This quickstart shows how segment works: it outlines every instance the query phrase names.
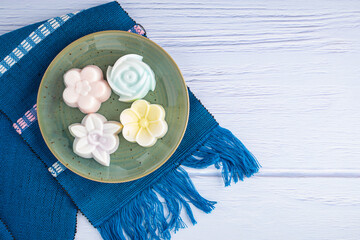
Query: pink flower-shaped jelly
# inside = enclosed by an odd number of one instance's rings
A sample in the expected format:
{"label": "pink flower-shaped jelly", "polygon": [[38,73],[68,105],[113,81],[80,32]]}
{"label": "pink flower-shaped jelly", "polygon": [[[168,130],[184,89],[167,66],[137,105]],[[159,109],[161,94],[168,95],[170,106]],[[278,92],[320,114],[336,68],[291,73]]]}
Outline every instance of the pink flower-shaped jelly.
{"label": "pink flower-shaped jelly", "polygon": [[89,113],[94,113],[98,111],[100,107],[102,102],[105,102],[109,98],[111,94],[111,90],[107,82],[104,80],[102,70],[98,67],[94,65],[89,65],[82,69],[71,69],[64,74],[64,82],[66,87],[63,93],[63,99],[66,104],[71,107],[78,107],[80,111],[86,114]]}

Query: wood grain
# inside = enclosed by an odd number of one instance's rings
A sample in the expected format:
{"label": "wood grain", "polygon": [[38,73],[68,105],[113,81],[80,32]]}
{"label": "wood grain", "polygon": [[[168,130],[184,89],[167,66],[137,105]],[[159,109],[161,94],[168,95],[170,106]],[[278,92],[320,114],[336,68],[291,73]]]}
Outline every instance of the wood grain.
{"label": "wood grain", "polygon": [[[164,0],[151,0],[133,1],[123,0],[121,4],[129,14],[146,28],[149,37],[167,50],[178,64],[189,86],[223,126],[232,130],[252,151],[264,167],[257,177],[225,189],[222,184],[218,173],[212,168],[204,170],[189,170],[200,192],[211,199],[220,201],[213,214],[207,215],[197,212],[198,225],[174,234],[175,239],[358,239],[360,218],[357,213],[360,194],[358,188],[360,172],[359,158],[360,154],[360,83],[357,79],[360,75],[359,61],[360,57],[360,2],[355,0],[335,1],[284,1],[186,0],[179,2]],[[73,11],[90,7],[106,2],[101,0],[76,1],[64,0],[60,1],[52,0],[13,1],[3,0],[0,4],[0,35],[28,24]],[[76,239],[96,240],[101,237],[80,214]]]}
{"label": "wood grain", "polygon": [[[294,240],[317,239],[321,240],[336,239],[357,240],[360,233],[360,218],[357,210],[360,205],[360,191],[353,186],[358,185],[358,179],[288,178],[289,179],[277,178],[264,179],[256,177],[241,184],[234,185],[229,188],[224,188],[219,178],[212,178],[200,176],[192,178],[201,193],[209,199],[219,201],[211,215],[195,210],[195,214],[198,224],[193,226],[187,222],[189,227],[180,231],[173,235],[173,239],[183,240],[224,239],[234,240],[243,239],[259,240],[280,239],[290,239]],[[91,227],[84,216],[78,215],[78,225],[84,231],[78,231],[76,239],[81,240],[85,239],[100,240],[100,235],[95,229]]]}

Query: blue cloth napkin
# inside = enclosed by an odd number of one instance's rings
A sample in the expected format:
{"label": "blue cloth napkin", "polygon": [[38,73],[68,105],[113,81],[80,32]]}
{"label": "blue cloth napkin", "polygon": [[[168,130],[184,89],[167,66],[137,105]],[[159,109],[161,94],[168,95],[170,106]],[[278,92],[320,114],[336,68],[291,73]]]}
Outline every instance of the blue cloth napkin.
{"label": "blue cloth napkin", "polygon": [[[116,1],[103,5],[79,12],[72,13],[28,26],[1,36],[0,61],[0,129],[1,149],[0,184],[0,236],[4,238],[29,239],[73,239],[76,226],[76,211],[80,210],[100,232],[104,239],[170,239],[170,232],[186,226],[180,216],[180,209],[184,208],[192,223],[196,223],[191,208],[191,204],[208,214],[214,207],[215,202],[206,200],[198,193],[185,170],[180,165],[195,168],[205,168],[213,164],[220,169],[226,186],[250,176],[258,171],[259,165],[255,158],[230,131],[221,127],[189,89],[190,109],[189,123],[184,137],[180,145],[171,158],[160,169],[145,177],[128,183],[112,184],[95,182],[81,177],[66,169],[50,152],[42,139],[36,117],[36,96],[42,76],[50,62],[62,49],[75,40],[90,33],[106,30],[123,30],[145,35],[143,28],[126,13]],[[163,198],[164,205],[160,202],[159,195]]]}

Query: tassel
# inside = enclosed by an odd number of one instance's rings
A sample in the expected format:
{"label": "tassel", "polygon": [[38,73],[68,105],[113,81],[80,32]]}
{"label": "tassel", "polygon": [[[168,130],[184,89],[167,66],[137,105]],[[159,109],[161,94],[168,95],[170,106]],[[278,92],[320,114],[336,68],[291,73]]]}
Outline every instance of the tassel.
{"label": "tassel", "polygon": [[[131,239],[171,239],[170,231],[174,229],[176,231],[187,226],[179,215],[183,206],[192,224],[196,224],[189,202],[201,210],[207,213],[212,211],[216,202],[206,200],[198,193],[185,170],[179,167],[167,174],[151,187],[141,192],[126,205],[98,227],[100,233],[105,240],[113,240],[118,239],[122,240]],[[159,195],[164,199],[168,213],[165,217],[164,207],[158,196]]]}
{"label": "tassel", "polygon": [[[104,240],[149,239],[166,240],[172,238],[169,231],[187,227],[180,216],[183,207],[192,224],[197,224],[189,203],[206,213],[210,213],[214,208],[216,202],[207,200],[198,193],[186,171],[179,167],[160,178],[153,186],[142,191],[125,206],[119,209],[114,215],[97,227]],[[237,182],[245,177],[250,177],[259,170],[260,166],[256,159],[236,137],[228,130],[217,126],[199,148],[191,155],[185,159],[181,164],[185,166],[199,169],[214,165],[218,169],[222,166],[222,175],[226,186],[230,185],[231,181]],[[165,216],[164,205],[167,209],[168,214]],[[163,198],[164,204],[160,201],[159,196]]]}
{"label": "tassel", "polygon": [[203,145],[196,150],[193,154],[182,162],[182,165],[189,167],[201,169],[213,165],[219,170],[222,165],[222,176],[224,180],[225,186],[229,186],[232,180],[236,183],[237,182],[244,179],[244,177],[249,177],[258,171],[261,166],[256,159],[241,142],[238,138],[237,138],[228,130],[219,126],[217,126],[210,135]]}

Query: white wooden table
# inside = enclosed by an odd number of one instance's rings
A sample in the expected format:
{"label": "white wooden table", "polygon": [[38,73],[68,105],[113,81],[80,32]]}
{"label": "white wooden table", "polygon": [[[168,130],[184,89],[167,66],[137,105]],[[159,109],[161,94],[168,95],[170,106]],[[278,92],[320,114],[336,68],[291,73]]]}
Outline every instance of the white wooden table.
{"label": "white wooden table", "polygon": [[[198,223],[173,235],[173,239],[248,239],[260,240],[277,239],[354,239],[358,240],[360,235],[360,28],[360,1],[353,0],[337,1],[315,1],[193,0],[178,2],[167,0],[147,0],[137,1],[123,0],[122,5],[134,19],[143,24],[150,38],[166,49],[179,65],[187,83],[223,126],[232,130],[257,156],[263,167],[257,176],[225,189],[218,173],[212,169],[190,171],[192,178],[200,193],[209,199],[219,201],[216,208],[210,216],[196,211]],[[0,35],[28,24],[73,11],[97,5],[106,2],[101,0],[76,1],[70,0],[0,0]],[[99,233],[79,213],[76,240],[92,240],[101,239]]]}

